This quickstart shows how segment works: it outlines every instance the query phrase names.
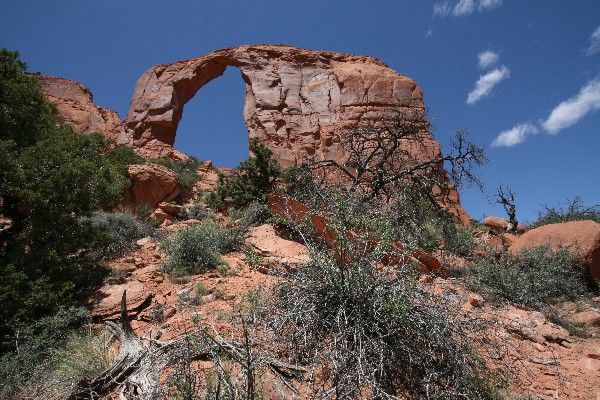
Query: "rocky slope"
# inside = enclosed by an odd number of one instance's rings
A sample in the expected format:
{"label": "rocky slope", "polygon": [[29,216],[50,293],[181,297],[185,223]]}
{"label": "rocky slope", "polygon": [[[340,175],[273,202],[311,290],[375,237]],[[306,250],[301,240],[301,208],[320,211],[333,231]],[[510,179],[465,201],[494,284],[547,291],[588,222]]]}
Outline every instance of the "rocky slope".
{"label": "rocky slope", "polygon": [[[175,280],[159,270],[164,258],[155,239],[147,238],[137,241],[138,249],[110,264],[119,277],[108,279],[87,301],[96,320],[115,320],[119,318],[121,294],[127,289],[127,307],[135,333],[141,337],[151,337],[166,343],[200,327],[214,329],[224,336],[233,335],[232,318],[248,304],[248,294],[267,290],[281,280],[281,273],[299,268],[308,258],[308,250],[304,245],[285,236],[271,225],[267,224],[251,228],[245,238],[245,243],[253,252],[233,252],[224,256],[229,267]],[[464,279],[424,274],[418,280],[417,285],[426,290],[442,295],[460,307],[463,320],[478,320],[483,330],[476,332],[476,343],[489,365],[505,376],[510,390],[515,394],[527,394],[540,399],[593,399],[600,395],[600,297],[586,303],[566,303],[557,307],[557,311],[571,323],[578,324],[583,335],[572,335],[563,327],[551,321],[543,313],[506,303],[487,302],[480,294],[467,290]],[[270,377],[261,380],[261,389],[267,398],[302,398],[308,388],[300,381],[293,382],[294,390],[276,385],[276,378]],[[203,168],[198,170],[202,180],[196,185],[196,192],[213,190],[216,180],[216,172],[210,168]],[[170,222],[166,219],[160,229],[167,235],[200,222],[195,220]],[[434,255],[444,267],[457,269],[465,266],[464,260],[438,253]],[[256,351],[271,350],[271,344],[263,337],[255,337]],[[480,238],[482,243],[496,237],[497,233],[490,231]],[[527,236],[515,237],[517,241]]]}

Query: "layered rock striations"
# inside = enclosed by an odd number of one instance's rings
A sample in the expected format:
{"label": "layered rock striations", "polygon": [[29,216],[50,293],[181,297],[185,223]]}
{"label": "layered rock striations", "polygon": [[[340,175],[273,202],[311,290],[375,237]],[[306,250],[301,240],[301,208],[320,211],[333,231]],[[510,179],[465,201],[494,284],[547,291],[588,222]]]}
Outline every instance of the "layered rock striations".
{"label": "layered rock striations", "polygon": [[[280,162],[285,166],[301,162],[305,156],[339,160],[345,157],[339,146],[339,135],[363,121],[379,119],[387,113],[424,111],[423,93],[414,81],[392,70],[377,59],[333,52],[304,50],[288,46],[256,45],[221,50],[190,60],[177,62],[169,65],[158,65],[145,72],[137,83],[125,125],[128,143],[145,156],[168,155],[172,149],[178,124],[183,115],[184,106],[202,86],[223,74],[228,66],[238,67],[246,86],[244,118],[250,138],[258,137],[272,149]],[[425,130],[423,140],[439,152],[439,147]]]}
{"label": "layered rock striations", "polygon": [[72,126],[75,132],[83,134],[97,132],[108,138],[122,142],[124,139],[124,130],[120,119],[116,111],[100,107],[93,103],[93,96],[91,92],[87,87],[80,83],[62,78],[41,75],[37,77],[48,99],[56,105],[58,114],[61,116],[64,122]]}
{"label": "layered rock striations", "polygon": [[[341,143],[343,133],[364,123],[391,119],[400,114],[407,116],[423,115],[425,110],[422,91],[414,81],[394,71],[375,58],[325,51],[311,51],[283,45],[254,45],[220,50],[189,60],[153,67],[144,73],[137,82],[127,117],[121,124],[116,113],[93,105],[90,91],[81,84],[58,78],[41,77],[40,81],[51,100],[56,102],[65,122],[72,124],[79,133],[98,131],[122,144],[127,144],[143,157],[153,158],[164,156],[175,158],[183,156],[173,146],[178,125],[184,114],[184,106],[205,84],[222,75],[227,67],[237,67],[246,86],[244,117],[249,139],[258,138],[273,151],[275,158],[284,166],[299,164],[307,158],[326,159],[343,162],[348,156]],[[441,163],[431,170],[442,184],[434,188],[434,194],[465,223],[470,219],[460,205],[457,191],[451,185]],[[405,145],[414,160],[435,159],[440,153],[440,146],[430,135],[427,123],[421,123],[421,128],[416,140],[407,140]]]}

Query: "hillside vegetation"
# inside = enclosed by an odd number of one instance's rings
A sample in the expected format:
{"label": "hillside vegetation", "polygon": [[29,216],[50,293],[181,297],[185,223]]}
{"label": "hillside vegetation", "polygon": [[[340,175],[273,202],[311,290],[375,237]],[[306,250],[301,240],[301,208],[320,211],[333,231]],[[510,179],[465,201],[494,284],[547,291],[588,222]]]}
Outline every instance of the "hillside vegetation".
{"label": "hillside vegetation", "polygon": [[[535,365],[556,366],[540,354],[570,348],[572,334],[591,339],[598,329],[564,320],[563,304],[591,310],[597,290],[570,249],[537,248],[518,255],[507,252],[509,235],[494,233],[476,223],[463,226],[443,190],[466,181],[480,185],[472,169],[486,161],[484,149],[469,142],[466,132],[457,132],[451,153],[422,160],[407,157],[403,142],[418,139],[419,132],[400,115],[382,125],[369,124],[347,132],[341,139],[351,155],[346,162],[313,159],[283,170],[268,148],[257,139],[250,143],[251,156],[231,172],[217,171],[192,158],[177,162],[165,158],[152,161],[175,171],[184,190],[171,214],[147,210],[136,216],[118,207],[130,182],[126,166],[144,161],[129,148],[117,147],[97,134],[79,135],[60,122],[34,76],[28,74],[17,52],[0,51],[0,398],[107,398],[118,395],[133,399],[257,399],[261,398],[380,399],[517,399],[518,375],[526,375],[515,360],[526,350],[540,353]],[[585,207],[578,199],[564,211],[547,207],[534,225],[599,216],[596,207]],[[301,252],[279,257],[283,249],[264,249],[277,242]],[[256,239],[257,232],[273,232],[271,239]],[[440,165],[451,165],[450,183]],[[200,179],[212,174],[214,183]]]}

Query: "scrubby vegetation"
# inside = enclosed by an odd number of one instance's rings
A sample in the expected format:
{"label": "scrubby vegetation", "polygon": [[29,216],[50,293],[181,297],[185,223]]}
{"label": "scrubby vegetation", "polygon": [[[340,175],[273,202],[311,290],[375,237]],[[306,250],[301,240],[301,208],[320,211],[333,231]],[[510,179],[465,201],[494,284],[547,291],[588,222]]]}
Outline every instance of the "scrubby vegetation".
{"label": "scrubby vegetation", "polygon": [[469,271],[469,282],[472,288],[483,293],[488,293],[496,297],[541,310],[548,304],[568,300],[580,299],[589,293],[585,280],[585,268],[580,265],[567,248],[563,247],[555,251],[546,246],[528,249],[518,256],[504,254],[481,257]]}
{"label": "scrubby vegetation", "polygon": [[161,165],[170,169],[177,175],[180,186],[184,189],[188,189],[192,188],[199,178],[197,170],[201,163],[198,159],[192,156],[188,156],[188,158],[184,160],[175,160],[165,157],[149,160],[149,162],[156,164]]}
{"label": "scrubby vegetation", "polygon": [[236,169],[236,174],[230,177],[220,173],[218,185],[215,191],[206,197],[206,203],[213,209],[222,209],[231,206],[238,208],[243,207],[254,201],[264,201],[266,195],[274,190],[277,180],[281,174],[281,169],[279,164],[276,160],[272,158],[272,151],[265,146],[259,139],[253,139],[250,144],[249,148],[253,155],[246,160],[241,162]]}
{"label": "scrubby vegetation", "polygon": [[591,220],[600,223],[600,205],[590,206],[586,206],[581,196],[577,196],[572,201],[568,201],[563,205],[559,204],[555,206],[544,205],[542,211],[538,213],[538,218],[536,222],[532,226],[537,227],[549,224],[558,223],[581,220]]}
{"label": "scrubby vegetation", "polygon": [[[459,322],[458,311],[444,298],[421,290],[415,283],[413,266],[402,262],[383,269],[379,266],[384,257],[398,251],[396,258],[401,260],[408,254],[392,248],[389,240],[395,237],[395,227],[387,223],[374,231],[372,221],[381,221],[380,216],[366,209],[352,196],[336,197],[337,211],[330,221],[337,245],[330,251],[314,247],[309,263],[278,286],[273,311],[275,316],[272,322],[293,362],[312,365],[315,371],[326,371],[320,386],[315,388],[317,394],[328,394],[336,398],[392,398],[397,395],[412,398],[490,398],[491,394],[486,382],[486,369],[473,351],[468,337],[469,325]],[[351,238],[346,233],[364,231],[366,227],[371,228],[368,235]]]}
{"label": "scrubby vegetation", "polygon": [[157,236],[155,228],[148,223],[140,220],[138,217],[128,212],[114,212],[96,211],[89,217],[82,218],[85,221],[91,223],[92,227],[100,232],[96,248],[93,251],[93,255],[100,258],[108,259],[112,259],[122,255],[126,252],[136,248],[136,240],[150,236]]}
{"label": "scrubby vegetation", "polygon": [[163,265],[163,271],[175,275],[183,275],[198,274],[214,268],[223,263],[220,254],[242,248],[242,241],[245,230],[241,227],[226,228],[213,222],[208,221],[203,223],[185,228],[179,231],[171,238],[162,243],[161,250],[170,257]]}

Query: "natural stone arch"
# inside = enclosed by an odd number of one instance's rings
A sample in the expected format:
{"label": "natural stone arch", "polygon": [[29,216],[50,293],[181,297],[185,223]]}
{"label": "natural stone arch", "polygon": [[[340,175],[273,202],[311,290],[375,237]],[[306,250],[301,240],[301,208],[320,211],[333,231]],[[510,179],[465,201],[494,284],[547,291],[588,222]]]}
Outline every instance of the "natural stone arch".
{"label": "natural stone arch", "polygon": [[[119,125],[116,112],[96,106],[88,89],[79,83],[51,77],[43,77],[41,81],[48,96],[58,104],[58,111],[80,134],[94,129],[122,144],[127,144],[143,156],[151,158],[163,156],[185,157],[173,148],[178,124],[182,117],[184,105],[207,83],[223,74],[227,67],[238,67],[246,86],[244,109],[244,119],[249,139],[256,137],[272,150],[275,158],[285,167],[312,157],[343,162],[348,156],[340,145],[340,136],[362,122],[379,121],[401,113],[405,118],[424,113],[423,93],[414,81],[392,70],[376,58],[356,56],[342,53],[306,50],[280,45],[256,45],[221,50],[190,60],[177,62],[169,65],[158,65],[145,72],[137,82],[127,118]],[[460,205],[458,193],[449,181],[441,163],[430,170],[441,180],[441,185],[433,187],[432,193],[442,205],[454,212],[463,223],[468,223],[469,217]],[[407,140],[406,148],[415,160],[436,158],[441,153],[439,144],[432,139],[427,123],[418,123],[422,128],[414,140]]]}
{"label": "natural stone arch", "polygon": [[[144,156],[176,155],[173,145],[178,124],[182,117],[184,106],[202,86],[223,74],[228,65],[239,68],[246,87],[244,118],[249,138],[258,137],[273,150],[275,157],[285,166],[301,162],[307,155],[341,160],[344,155],[339,146],[339,135],[364,120],[381,118],[388,110],[413,111],[424,111],[423,93],[414,81],[390,69],[383,63],[371,57],[363,57],[340,53],[304,50],[288,46],[256,45],[221,50],[190,60],[177,62],[169,65],[158,65],[145,72],[137,83],[129,112],[125,122],[126,142]],[[439,145],[433,141],[425,126],[423,139],[429,148],[439,151]]]}

